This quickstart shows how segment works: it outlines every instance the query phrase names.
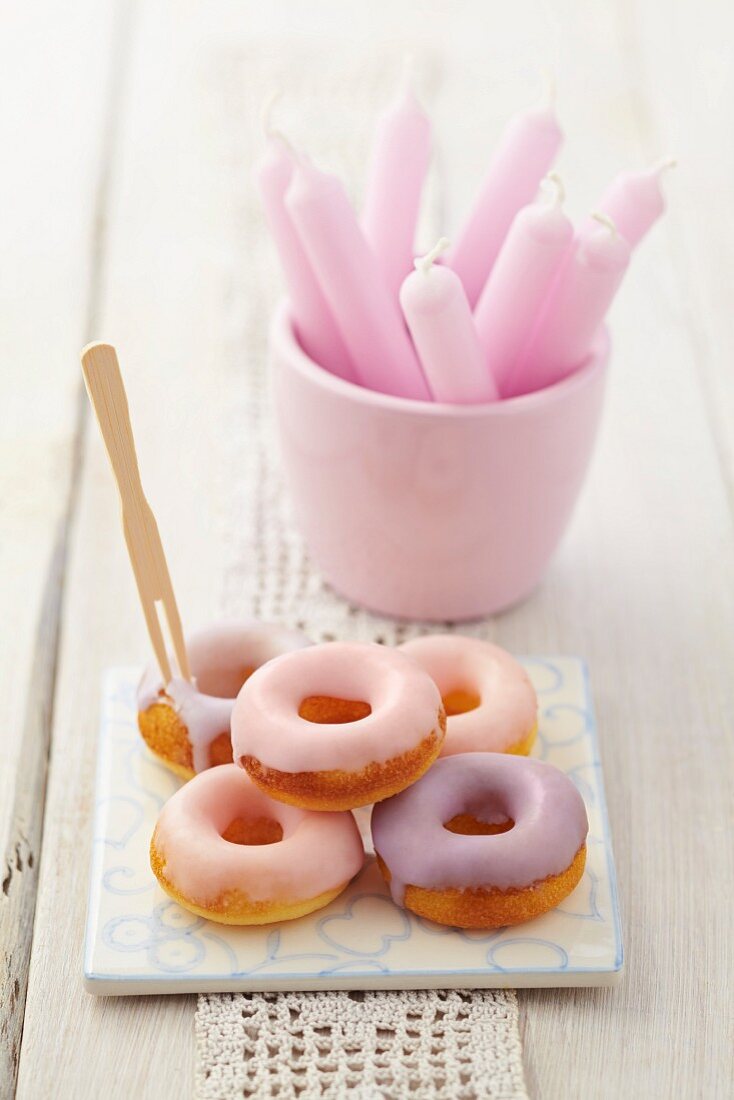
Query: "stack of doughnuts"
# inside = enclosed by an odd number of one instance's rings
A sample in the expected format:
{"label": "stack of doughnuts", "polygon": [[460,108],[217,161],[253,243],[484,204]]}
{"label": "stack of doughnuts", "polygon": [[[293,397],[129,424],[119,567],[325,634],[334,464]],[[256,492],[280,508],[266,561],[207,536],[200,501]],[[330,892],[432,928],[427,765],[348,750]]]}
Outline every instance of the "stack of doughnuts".
{"label": "stack of doughnuts", "polygon": [[164,890],[186,908],[223,924],[260,924],[296,918],[330,903],[362,868],[365,854],[352,809],[372,804],[372,834],[378,863],[396,903],[432,921],[467,928],[489,928],[530,920],[558,904],[578,883],[585,865],[587,822],[583,801],[570,779],[550,765],[528,758],[537,729],[537,701],[527,674],[509,654],[490,643],[449,634],[428,636],[396,648],[341,641],[312,646],[297,632],[249,624],[209,631],[189,643],[194,684],[175,681],[164,687],[147,672],[139,691],[139,725],[149,748],[188,782],[164,805],[151,842],[151,867]]}

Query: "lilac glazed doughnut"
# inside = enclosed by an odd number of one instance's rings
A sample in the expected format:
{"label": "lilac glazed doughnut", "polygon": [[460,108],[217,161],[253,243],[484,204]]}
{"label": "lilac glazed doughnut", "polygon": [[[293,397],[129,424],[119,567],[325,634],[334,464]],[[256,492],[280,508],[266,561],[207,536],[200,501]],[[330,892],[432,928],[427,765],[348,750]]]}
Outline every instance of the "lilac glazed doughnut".
{"label": "lilac glazed doughnut", "polygon": [[280,656],[254,674],[241,689],[232,714],[232,741],[234,758],[265,793],[278,800],[314,810],[346,810],[388,798],[417,780],[438,756],[445,734],[445,716],[438,688],[418,664],[397,650],[374,644],[332,642]]}
{"label": "lilac glazed doughnut", "polygon": [[175,900],[194,913],[220,923],[242,925],[262,924],[296,918],[328,905],[361,869],[365,855],[356,822],[350,813],[321,814],[276,803],[261,792],[239,767],[228,765],[204,771],[180,789],[162,808],[150,845],[150,864],[162,888]]}
{"label": "lilac glazed doughnut", "polygon": [[447,730],[441,756],[475,752],[494,752],[529,755],[537,733],[537,699],[535,691],[525,670],[508,652],[486,641],[453,634],[438,634],[414,639],[399,647],[420,664],[436,683],[441,693],[447,716]]}
{"label": "lilac glazed doughnut", "polygon": [[419,915],[442,924],[466,928],[494,928],[528,921],[557,906],[576,886],[584,872],[588,826],[585,804],[570,778],[553,766],[533,759],[494,753],[471,753],[441,758],[418,783],[372,810],[372,836],[378,862],[395,902]]}
{"label": "lilac glazed doughnut", "polygon": [[151,751],[176,774],[185,779],[214,765],[232,762],[230,731],[231,712],[238,692],[251,673],[276,656],[310,645],[310,640],[300,632],[252,620],[236,622],[221,622],[192,634],[186,642],[194,683],[175,676],[166,687],[156,666],[150,666],[144,673],[137,692],[138,725],[142,736]]}

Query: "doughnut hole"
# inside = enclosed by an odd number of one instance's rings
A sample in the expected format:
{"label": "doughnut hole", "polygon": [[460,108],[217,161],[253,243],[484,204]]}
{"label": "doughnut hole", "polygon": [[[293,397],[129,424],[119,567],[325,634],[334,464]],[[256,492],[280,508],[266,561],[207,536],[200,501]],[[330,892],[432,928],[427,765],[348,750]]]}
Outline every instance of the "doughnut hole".
{"label": "doughnut hole", "polygon": [[450,717],[469,712],[476,709],[480,706],[481,700],[480,696],[474,689],[468,688],[455,688],[443,694],[443,703],[447,717]]}
{"label": "doughnut hole", "polygon": [[471,836],[476,835],[494,835],[510,831],[514,826],[515,822],[511,819],[496,823],[489,823],[480,820],[471,813],[459,813],[443,824],[444,828],[452,833]]}
{"label": "doughnut hole", "polygon": [[[211,667],[193,667],[197,689],[203,694],[219,698],[236,698],[242,685],[246,682],[255,670],[255,665],[231,665]],[[230,732],[226,730],[214,738],[209,747],[209,767],[233,763]]]}
{"label": "doughnut hole", "polygon": [[443,827],[452,833],[470,836],[483,836],[500,834],[510,831],[516,823],[508,811],[501,792],[490,792],[482,797],[470,800],[459,812],[443,823]]}
{"label": "doughnut hole", "polygon": [[233,762],[231,736],[229,732],[223,732],[215,737],[209,747],[209,763],[210,767],[231,763]]}
{"label": "doughnut hole", "polygon": [[238,818],[233,819],[221,835],[226,840],[231,843],[248,846],[258,846],[276,843],[282,840],[283,830],[279,822],[269,818]]}
{"label": "doughnut hole", "polygon": [[205,666],[196,667],[196,662],[192,660],[192,671],[195,677],[198,691],[206,695],[226,699],[235,699],[243,685],[256,669],[253,665]]}
{"label": "doughnut hole", "polygon": [[315,695],[304,698],[299,707],[298,713],[301,718],[314,724],[341,724],[355,722],[365,718],[373,712],[371,707],[366,701],[344,699],[322,695]]}

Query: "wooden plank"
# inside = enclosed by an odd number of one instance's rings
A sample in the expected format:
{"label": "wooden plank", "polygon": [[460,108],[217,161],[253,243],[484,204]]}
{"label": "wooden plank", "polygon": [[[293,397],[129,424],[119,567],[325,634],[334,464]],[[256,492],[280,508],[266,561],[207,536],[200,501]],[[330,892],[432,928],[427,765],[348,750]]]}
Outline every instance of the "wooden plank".
{"label": "wooden plank", "polygon": [[[626,979],[616,991],[580,991],[570,997],[541,991],[521,994],[526,1069],[533,1096],[664,1097],[725,1096],[731,1091],[732,1053],[727,1021],[732,1019],[731,954],[725,899],[732,889],[732,744],[726,736],[734,695],[730,671],[734,657],[734,537],[712,424],[712,401],[722,406],[713,417],[726,419],[726,339],[721,354],[701,355],[728,321],[722,308],[708,310],[709,332],[703,333],[690,283],[703,270],[706,286],[719,276],[715,249],[706,256],[705,241],[696,245],[696,262],[690,264],[683,243],[700,223],[691,167],[684,168],[669,180],[670,214],[639,250],[614,312],[614,351],[606,420],[597,459],[576,521],[545,586],[533,600],[498,623],[498,637],[514,648],[572,650],[588,656],[595,691],[619,877],[627,955]],[[693,9],[672,48],[682,4],[671,21],[669,5],[618,5],[617,13],[566,3],[558,15],[568,34],[568,80],[583,81],[584,95],[564,112],[576,130],[579,151],[571,153],[574,180],[644,163],[669,150],[700,150],[696,88],[708,43],[729,39],[728,19],[705,20],[707,39]],[[703,189],[720,187],[716,156],[710,151],[696,161],[696,177],[707,162]],[[706,122],[706,133],[725,132],[725,95]],[[633,9],[643,26],[617,18],[623,7]],[[678,118],[676,106],[689,96],[694,107]],[[587,166],[577,162],[584,150],[594,153]],[[643,82],[639,66],[643,58],[649,69]],[[653,57],[666,67],[664,79]]]}
{"label": "wooden plank", "polygon": [[68,520],[73,505],[75,476],[78,470],[79,384],[70,368],[90,305],[89,291],[94,239],[93,213],[98,185],[104,121],[111,26],[108,12],[90,1],[63,12],[48,4],[16,5],[4,13],[0,51],[3,109],[0,113],[0,145],[11,151],[0,174],[0,300],[3,304],[0,343],[3,377],[3,408],[0,421],[0,574],[7,582],[0,589],[0,715],[3,734],[0,775],[0,1097],[14,1090],[21,1039],[39,866]]}
{"label": "wooden plank", "polygon": [[[157,512],[173,575],[189,598],[181,602],[185,621],[212,615],[211,590],[219,575],[212,529],[216,526],[207,507],[207,487],[216,455],[207,463],[196,440],[217,438],[215,417],[227,395],[221,386],[210,413],[206,409],[213,382],[206,368],[210,352],[209,332],[199,324],[208,301],[200,273],[206,270],[215,208],[202,198],[201,180],[179,180],[181,149],[195,167],[202,122],[194,103],[197,86],[187,88],[183,75],[195,38],[170,36],[172,13],[146,4],[133,34],[117,147],[112,150],[112,185],[104,215],[107,226],[106,263],[97,276],[107,290],[87,331],[79,333],[71,368],[79,379],[78,350],[84,342],[106,336],[118,344],[126,373],[133,426],[139,441],[141,471]],[[97,1001],[82,989],[82,943],[86,902],[100,674],[108,663],[148,658],[149,649],[122,537],[116,493],[96,427],[87,415],[78,513],[72,537],[63,640],[57,689],[46,830],[17,1096],[189,1096],[193,1077],[193,997]],[[194,501],[201,501],[200,524],[182,521]],[[184,526],[192,530],[190,541],[174,537]],[[199,233],[199,248],[190,241],[192,226]],[[159,256],[168,249],[168,264],[162,269]],[[187,380],[197,378],[191,402]],[[181,321],[191,318],[191,332]]]}
{"label": "wooden plank", "polygon": [[734,98],[734,71],[731,64],[731,37],[734,30],[734,12],[726,0],[714,0],[701,6],[682,3],[668,4],[660,0],[642,5],[621,0],[619,24],[624,56],[645,107],[637,115],[642,135],[654,135],[658,147],[674,150],[680,165],[669,186],[678,211],[670,225],[670,250],[680,303],[684,303],[692,342],[691,350],[704,387],[710,421],[724,469],[732,510],[734,506],[734,355],[734,327],[730,322],[730,288],[734,280],[734,222],[730,213],[732,178],[734,174],[734,138],[729,122],[730,106]]}

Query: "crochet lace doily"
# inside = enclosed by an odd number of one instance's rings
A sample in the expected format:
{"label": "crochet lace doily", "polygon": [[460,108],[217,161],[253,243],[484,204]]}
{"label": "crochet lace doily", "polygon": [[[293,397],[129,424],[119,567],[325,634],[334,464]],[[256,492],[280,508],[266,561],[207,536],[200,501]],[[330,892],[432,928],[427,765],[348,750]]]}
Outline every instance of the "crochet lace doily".
{"label": "crochet lace doily", "polygon": [[478,1098],[525,1099],[515,994],[504,991],[396,991],[390,992],[264,993],[200,996],[197,1014],[197,1097],[202,1100],[236,1097],[288,1100],[338,1100],[343,1096],[363,1100],[414,1098],[418,1100],[474,1100]]}
{"label": "crochet lace doily", "polygon": [[[401,44],[347,70],[337,51],[324,66],[322,49],[311,58],[302,42],[297,48],[227,50],[216,59],[216,101],[209,104],[209,118],[219,120],[214,139],[221,141],[222,178],[241,181],[228,209],[238,262],[230,272],[226,290],[231,312],[224,345],[231,377],[231,398],[218,445],[223,449],[222,476],[230,479],[236,469],[237,483],[220,486],[217,498],[229,502],[214,534],[226,549],[227,560],[221,597],[222,610],[301,627],[317,642],[342,638],[397,644],[428,629],[380,619],[343,601],[324,586],[291,522],[281,484],[267,394],[266,323],[281,287],[273,248],[266,236],[254,189],[248,184],[253,163],[262,146],[255,118],[261,101],[272,87],[288,88],[277,120],[322,163],[339,170],[358,192],[375,115],[390,98],[400,69]],[[225,1100],[248,1097],[306,1100],[429,1098],[452,1100],[525,1097],[516,998],[514,991],[409,991],[200,995],[196,1016],[198,1100]],[[423,221],[426,245],[434,242],[440,225],[434,181],[429,185]],[[440,66],[430,58],[423,58],[423,94],[429,101],[439,79]],[[487,628],[478,623],[465,632],[485,636]]]}

